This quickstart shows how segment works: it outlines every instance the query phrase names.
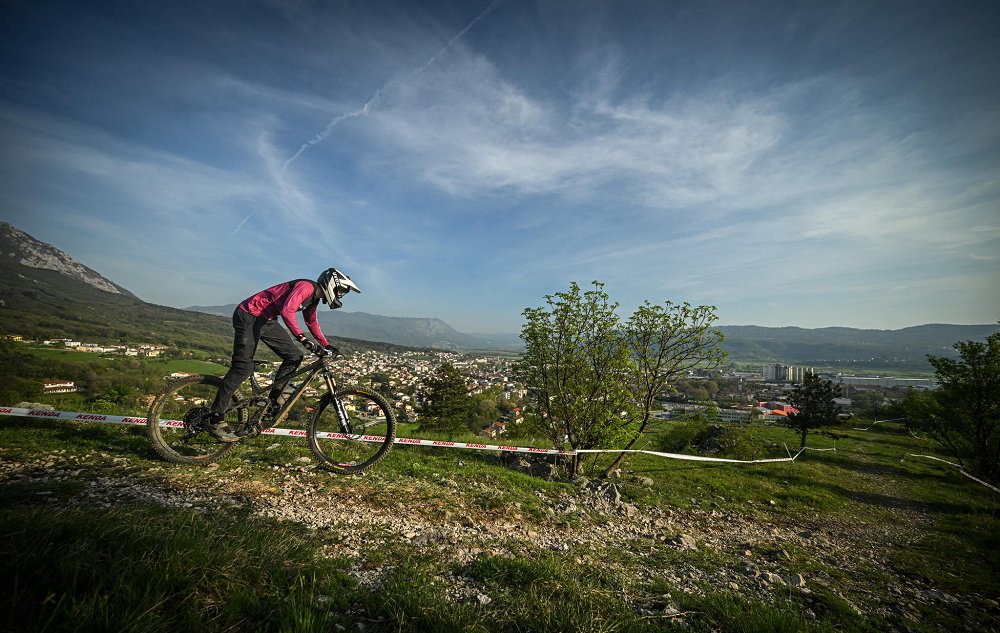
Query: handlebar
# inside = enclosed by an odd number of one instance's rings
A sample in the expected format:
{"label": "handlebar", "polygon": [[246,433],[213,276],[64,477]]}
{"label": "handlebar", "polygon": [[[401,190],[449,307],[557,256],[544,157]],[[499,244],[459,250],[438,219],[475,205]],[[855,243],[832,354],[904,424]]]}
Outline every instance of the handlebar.
{"label": "handlebar", "polygon": [[325,365],[334,361],[338,361],[346,357],[342,354],[335,354],[323,349],[313,353],[315,360],[323,362]]}

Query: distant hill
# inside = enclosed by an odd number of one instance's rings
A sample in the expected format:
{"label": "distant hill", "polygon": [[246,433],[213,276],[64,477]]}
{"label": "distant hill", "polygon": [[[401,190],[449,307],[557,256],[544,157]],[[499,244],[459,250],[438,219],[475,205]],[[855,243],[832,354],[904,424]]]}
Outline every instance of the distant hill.
{"label": "distant hill", "polygon": [[[777,362],[807,366],[926,372],[932,370],[926,358],[928,354],[949,357],[956,356],[952,345],[959,340],[982,340],[1000,329],[997,325],[959,325],[931,324],[895,330],[871,330],[840,327],[809,329],[794,327],[722,326],[718,328],[726,337],[723,347],[733,362]],[[346,337],[404,345],[458,350],[467,349],[521,350],[523,345],[517,335],[477,335],[460,333],[440,319],[388,317],[360,312],[319,310],[319,318],[324,330]],[[229,316],[236,306],[232,304],[224,306],[193,306],[187,309]]]}
{"label": "distant hill", "polygon": [[[149,304],[61,251],[30,236],[7,223],[0,223],[0,333],[19,334],[28,337],[63,337],[154,342],[227,353],[231,346],[231,315],[235,306],[193,306],[185,310]],[[954,356],[952,345],[959,340],[982,340],[1000,329],[997,325],[961,325],[931,324],[895,330],[867,330],[838,327],[807,329],[795,327],[721,326],[730,360],[748,362],[777,362],[810,366],[929,372],[926,355]],[[460,333],[439,318],[390,317],[359,312],[319,310],[321,325],[348,349],[369,348],[386,349],[390,347],[519,351],[522,343],[516,334],[485,335]]]}
{"label": "distant hill", "polygon": [[[146,303],[127,290],[80,263],[64,252],[31,236],[8,223],[0,223],[0,334],[16,334],[29,338],[72,338],[86,340],[126,340],[159,343],[228,354],[232,345],[231,314],[236,305],[193,308],[186,310]],[[385,350],[423,348],[465,349],[481,347],[484,341],[458,332],[439,319],[409,319],[325,310],[324,325],[344,351],[363,349]]]}
{"label": "distant hill", "polygon": [[65,253],[28,235],[7,223],[0,223],[0,332],[30,337],[116,340],[120,339],[168,344],[211,350],[224,349],[231,346],[231,326],[225,319],[144,302],[127,290],[81,264]]}
{"label": "distant hill", "polygon": [[727,338],[723,345],[731,359],[740,360],[769,361],[810,366],[930,371],[931,367],[926,358],[928,354],[947,357],[957,356],[952,345],[959,340],[985,340],[988,335],[1000,330],[998,325],[963,325],[930,324],[894,330],[878,330],[835,327],[808,329],[795,327],[725,326],[718,328]]}
{"label": "distant hill", "polygon": [[[517,335],[476,335],[459,332],[439,318],[391,317],[361,312],[321,309],[317,313],[323,331],[347,338],[413,347],[458,350],[482,350],[515,351],[521,349],[521,342]],[[230,316],[237,304],[220,306],[191,306],[186,309],[210,314]]]}

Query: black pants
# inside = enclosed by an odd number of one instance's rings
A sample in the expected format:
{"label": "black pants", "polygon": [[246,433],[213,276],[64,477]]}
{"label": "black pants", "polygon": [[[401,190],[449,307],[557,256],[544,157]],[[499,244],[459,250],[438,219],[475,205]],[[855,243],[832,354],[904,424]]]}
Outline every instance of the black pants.
{"label": "black pants", "polygon": [[212,411],[223,412],[228,407],[231,399],[237,388],[252,374],[254,368],[253,359],[259,342],[262,341],[283,360],[275,375],[271,391],[271,398],[275,397],[302,362],[304,355],[287,332],[277,321],[258,318],[237,307],[233,315],[234,339],[232,359],[230,368],[223,379],[223,385],[218,392],[212,407]]}

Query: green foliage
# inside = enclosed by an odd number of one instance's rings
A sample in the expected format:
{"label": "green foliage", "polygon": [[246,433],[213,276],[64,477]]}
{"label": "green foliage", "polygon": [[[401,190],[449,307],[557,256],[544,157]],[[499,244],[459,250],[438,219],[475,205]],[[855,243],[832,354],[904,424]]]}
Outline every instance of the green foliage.
{"label": "green foliage", "polygon": [[136,358],[118,358],[108,359],[90,355],[75,354],[64,357],[60,355],[38,355],[24,351],[15,343],[0,341],[0,396],[5,396],[0,404],[12,404],[19,401],[36,399],[41,393],[43,380],[73,380],[78,388],[89,394],[99,394],[105,402],[121,405],[130,397],[139,395],[132,392],[150,393],[159,389],[167,370],[157,361],[149,362]]}
{"label": "green foliage", "polygon": [[37,380],[22,378],[18,376],[4,376],[0,375],[0,404],[8,404],[12,405],[24,401],[35,401],[43,392],[43,387],[41,381]]}
{"label": "green foliage", "polygon": [[679,421],[670,426],[659,436],[658,447],[660,451],[676,453],[696,453],[707,435],[709,423],[705,417],[695,416],[685,420]]}
{"label": "green foliage", "polygon": [[[720,332],[711,328],[717,318],[713,306],[692,306],[686,302],[679,304],[667,301],[662,305],[655,305],[646,300],[633,314],[625,325],[624,331],[632,362],[632,388],[639,415],[637,432],[624,448],[630,450],[656,420],[652,415],[656,399],[671,383],[695,368],[712,368],[723,362],[727,356],[720,346],[724,338]],[[625,459],[626,453],[622,452],[605,470],[605,477]],[[707,389],[704,400],[709,396]]]}
{"label": "green foliage", "polygon": [[810,430],[836,423],[839,409],[834,400],[838,393],[837,387],[829,381],[823,380],[817,375],[810,372],[805,374],[803,382],[795,386],[788,400],[799,411],[789,415],[787,425],[799,432],[802,449],[806,446],[807,435]]}
{"label": "green foliage", "polygon": [[451,363],[445,362],[436,369],[434,376],[427,381],[429,403],[421,420],[420,432],[444,433],[451,437],[467,430],[467,420],[475,401],[468,395],[465,378]]}
{"label": "green foliage", "polygon": [[137,393],[131,388],[124,386],[118,386],[110,389],[100,396],[90,399],[87,403],[87,411],[92,413],[111,414],[126,413],[130,408],[134,410],[141,398],[141,394]]}
{"label": "green foliage", "polygon": [[470,431],[477,432],[502,418],[502,413],[498,404],[497,398],[497,394],[492,392],[488,392],[471,396],[472,401],[467,414],[467,426]]}
{"label": "green foliage", "polygon": [[388,398],[391,398],[392,391],[391,378],[387,375],[381,372],[376,372],[367,377],[367,379],[370,383],[373,390]]}
{"label": "green foliage", "polygon": [[[652,415],[655,399],[671,382],[696,367],[715,367],[726,357],[719,346],[723,336],[711,328],[716,318],[714,307],[666,302],[661,306],[645,301],[624,324],[616,314],[617,304],[612,304],[601,283],[594,281],[592,290],[583,293],[574,281],[568,291],[546,296],[548,307],[530,308],[523,312],[526,319],[521,336],[526,346],[522,367],[523,379],[534,392],[538,415],[556,446],[568,442],[572,448],[633,447],[655,420]],[[605,470],[606,475],[621,462],[625,454],[621,452]]]}
{"label": "green foliage", "polygon": [[940,386],[932,393],[910,392],[903,403],[903,409],[912,420],[935,439],[952,455],[973,472],[994,482],[1000,481],[1000,332],[989,336],[985,343],[974,341],[957,342],[954,346],[959,356],[958,360],[932,356],[928,357]]}
{"label": "green foliage", "polygon": [[[661,393],[670,382],[696,368],[706,369],[718,366],[726,359],[726,353],[719,347],[724,338],[719,331],[711,329],[717,319],[714,306],[692,306],[686,302],[679,304],[668,301],[661,306],[646,301],[629,319],[625,327],[625,335],[633,360],[633,372],[638,394],[647,410],[647,418],[655,397]],[[711,392],[718,391],[715,384]]]}
{"label": "green foliage", "polygon": [[598,448],[618,445],[632,438],[636,432],[634,396],[629,387],[631,368],[628,348],[615,311],[618,305],[610,303],[601,283],[594,281],[593,289],[583,292],[574,281],[568,291],[546,296],[547,307],[527,308],[523,313],[526,320],[521,335],[526,347],[521,366],[524,382],[533,390],[550,438],[555,446],[569,445],[574,449]]}
{"label": "green foliage", "polygon": [[753,426],[739,426],[733,425],[727,427],[721,439],[722,452],[725,456],[742,460],[755,460],[764,458],[766,454],[766,449],[760,437],[760,428]]}
{"label": "green foliage", "polygon": [[701,415],[696,415],[684,420],[676,422],[656,438],[659,451],[692,454],[703,454],[710,452],[720,457],[744,460],[753,460],[765,457],[767,450],[761,437],[759,427],[728,424],[713,424],[709,418]]}

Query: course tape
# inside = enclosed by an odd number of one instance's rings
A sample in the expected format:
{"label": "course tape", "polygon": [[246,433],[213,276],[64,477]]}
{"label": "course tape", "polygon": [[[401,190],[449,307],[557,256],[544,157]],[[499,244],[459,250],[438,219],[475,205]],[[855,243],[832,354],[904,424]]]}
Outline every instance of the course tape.
{"label": "course tape", "polygon": [[867,431],[874,427],[876,424],[890,422],[898,421],[908,419],[904,417],[905,418],[898,418],[882,420],[874,420],[872,424],[867,427],[862,428],[858,427],[854,427],[854,430]]}
{"label": "course tape", "polygon": [[[925,458],[941,462],[958,468],[961,474],[974,481],[996,492],[1000,492],[1000,489],[970,474],[960,465],[934,456],[915,454],[909,454],[907,456]],[[888,420],[875,420],[869,427],[863,428],[855,428],[855,430],[865,431],[869,430],[878,423],[904,420],[907,418],[896,418]],[[911,430],[910,432],[911,436],[917,437]]]}
{"label": "course tape", "polygon": [[[646,450],[602,449],[583,449],[576,451],[565,451],[552,449],[431,440],[411,438],[394,438],[394,444],[401,444],[479,450],[569,456],[588,453],[639,453],[672,459],[705,462],[751,464],[794,462],[804,451],[835,451],[837,448],[820,448],[803,447],[794,456],[754,460],[742,460],[706,457]],[[57,419],[84,422],[100,422],[136,426],[147,426],[147,418],[143,417],[110,415],[8,407],[0,407],[0,415],[49,419]],[[909,454],[909,456],[935,460],[958,468],[963,475],[996,492],[1000,489],[968,473],[961,465],[931,455]],[[340,433],[322,433],[316,437],[331,439],[352,439],[371,442],[383,442],[385,437],[372,435],[352,436]],[[306,437],[305,430],[271,428],[263,430],[262,434],[279,436]],[[166,427],[182,427],[184,422],[176,420],[161,420],[160,425]]]}
{"label": "course tape", "polygon": [[[569,456],[587,453],[641,453],[671,459],[705,462],[751,464],[786,462],[792,462],[806,450],[822,451],[837,450],[833,448],[822,449],[803,448],[797,453],[786,458],[776,458],[753,460],[743,460],[709,457],[645,450],[603,449],[583,449],[576,451],[527,447],[406,438],[396,437],[393,444],[465,449],[472,450]],[[9,407],[0,407],[0,415],[67,420],[82,422],[101,422],[137,426],[147,426],[147,417],[124,416]],[[384,436],[372,435],[348,435],[341,433],[323,433],[316,436],[322,439],[351,439],[369,442],[384,442]],[[265,435],[300,437],[306,437],[306,431],[297,429],[268,428],[261,432]],[[169,428],[183,427],[183,421],[175,420],[160,420],[160,425]]]}
{"label": "course tape", "polygon": [[987,487],[996,492],[1000,492],[1000,489],[970,474],[960,465],[934,456],[917,454],[909,454],[907,456],[925,458],[941,462],[958,468],[961,474],[974,481],[982,485]]}
{"label": "course tape", "polygon": [[[804,452],[807,448],[803,448],[793,456],[785,458],[775,458],[752,460],[743,460],[707,457],[692,455],[671,453],[647,450],[589,449],[582,449],[577,451],[577,453],[603,453],[612,452],[621,453],[625,452],[630,453],[639,453],[672,459],[694,461],[751,464],[785,462],[792,462]],[[837,450],[832,448],[830,449],[808,449],[811,450]]]}
{"label": "course tape", "polygon": [[[101,422],[137,426],[147,426],[147,417],[124,416],[6,407],[0,407],[0,415],[67,420],[82,422]],[[474,450],[551,455],[574,455],[574,451],[565,451],[554,449],[432,440],[398,437],[394,439],[394,444],[455,448]],[[353,436],[340,433],[321,433],[316,437],[330,439],[352,439],[370,442],[384,442],[384,436],[372,435]],[[262,431],[263,435],[306,437],[306,430],[271,428]],[[176,420],[160,420],[160,426],[174,428],[183,427],[183,422]]]}

